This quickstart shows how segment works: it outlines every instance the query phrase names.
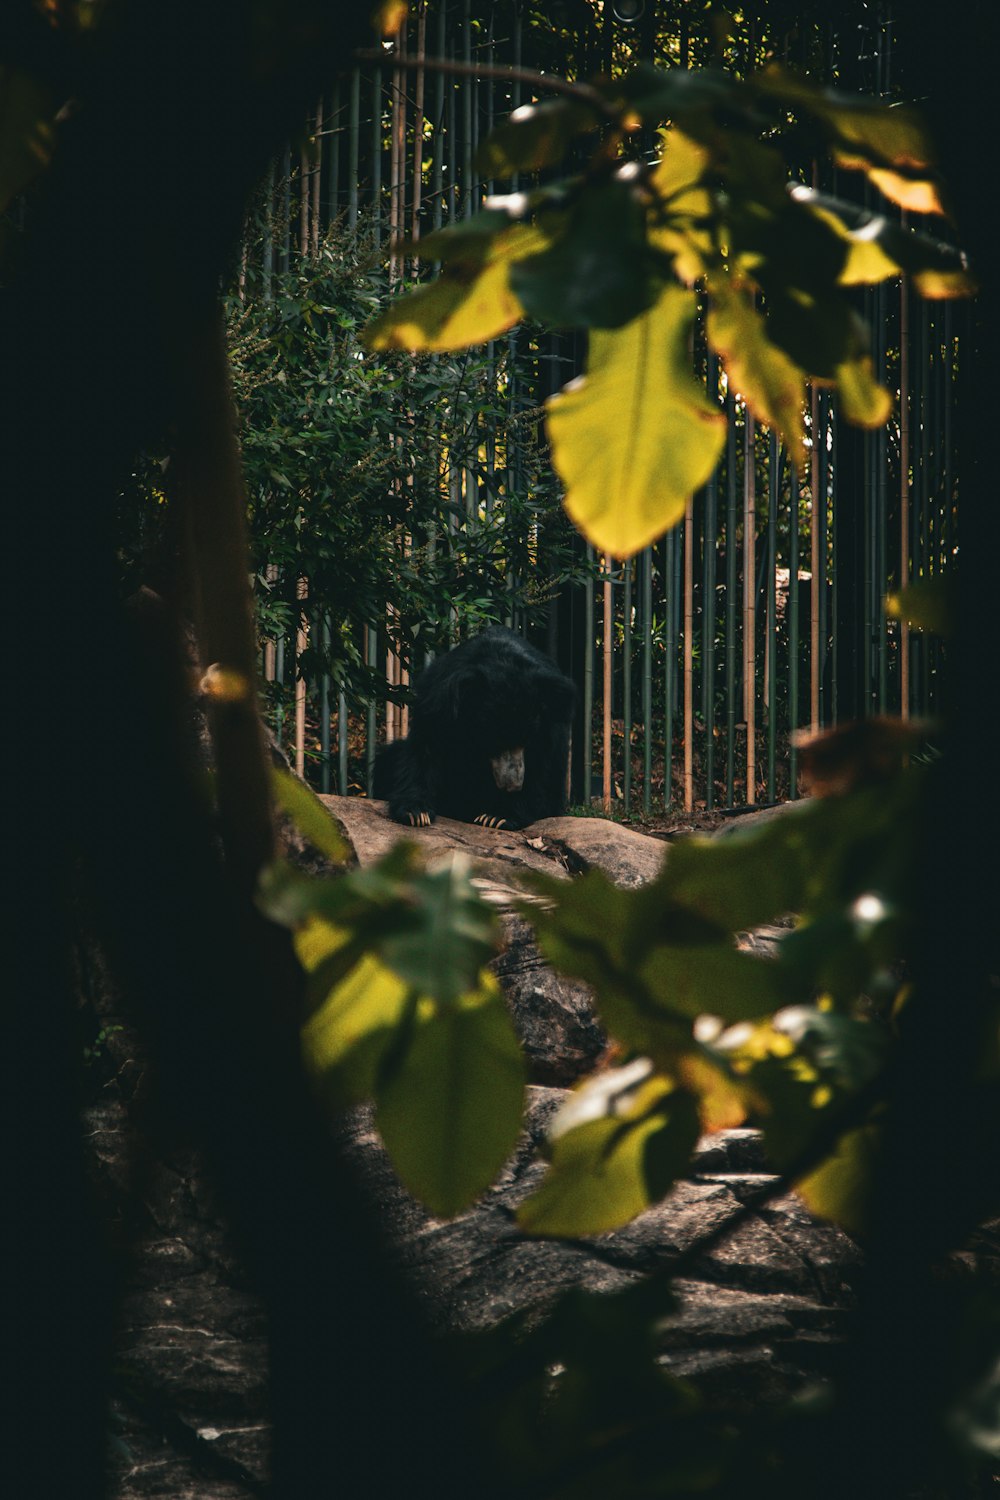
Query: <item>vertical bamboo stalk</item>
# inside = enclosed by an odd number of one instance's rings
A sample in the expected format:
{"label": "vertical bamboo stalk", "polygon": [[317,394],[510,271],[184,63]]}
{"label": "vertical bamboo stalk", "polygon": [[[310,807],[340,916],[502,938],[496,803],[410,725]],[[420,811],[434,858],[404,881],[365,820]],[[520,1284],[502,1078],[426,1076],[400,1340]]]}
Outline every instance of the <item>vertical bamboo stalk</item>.
{"label": "vertical bamboo stalk", "polygon": [[262,286],[263,298],[266,302],[271,299],[274,262],[274,200],[276,181],[275,163],[272,158],[268,170],[265,200],[265,216],[262,258]]}
{"label": "vertical bamboo stalk", "polygon": [[427,14],[427,0],[420,0],[417,18],[417,68],[415,78],[413,168],[413,189],[411,227],[411,238],[415,241],[419,238],[422,201],[423,148],[425,119],[424,113],[426,36]]}
{"label": "vertical bamboo stalk", "polygon": [[602,798],[604,811],[609,814],[612,803],[612,692],[613,688],[612,625],[612,603],[611,556],[605,553],[603,564],[604,577],[603,594],[603,755],[602,769],[603,777]]}
{"label": "vertical bamboo stalk", "polygon": [[[705,731],[706,809],[713,809],[715,800],[714,791],[715,665],[714,658],[716,615],[716,580],[718,513],[718,473],[716,469],[706,487],[704,520],[703,577],[702,709]],[[714,404],[718,397],[718,362],[716,356],[709,351],[707,393]]]}
{"label": "vertical bamboo stalk", "polygon": [[359,205],[359,148],[360,126],[360,69],[354,68],[351,75],[348,144],[348,227],[353,230],[357,224]]}
{"label": "vertical bamboo stalk", "polygon": [[320,680],[320,790],[324,793],[329,793],[331,789],[331,723],[330,700],[330,675],[326,661],[331,645],[331,627],[329,615],[324,612],[321,622],[321,639],[324,656],[324,664]]}
{"label": "vertical bamboo stalk", "polygon": [[727,741],[726,746],[726,798],[728,807],[733,805],[735,789],[736,689],[737,583],[737,492],[736,483],[737,451],[735,421],[736,411],[735,402],[730,392],[727,396],[728,434],[727,442],[726,547],[726,591],[725,688]]}
{"label": "vertical bamboo stalk", "polygon": [[582,730],[583,736],[582,754],[583,770],[583,803],[586,808],[591,805],[593,789],[593,739],[592,734],[594,683],[593,641],[594,637],[594,580],[592,570],[594,551],[591,543],[586,544],[587,561],[590,566],[585,581],[583,699]]}
{"label": "vertical bamboo stalk", "polygon": [[[373,794],[373,783],[377,733],[377,717],[375,700],[370,696],[366,709],[365,780],[366,795],[370,798]],[[378,644],[377,631],[374,626],[368,625],[364,629],[364,657],[366,665],[371,669],[376,669],[378,657]]]}
{"label": "vertical bamboo stalk", "polygon": [[[909,279],[905,274],[901,277],[900,290],[900,520],[899,590],[908,587],[910,576],[910,428]],[[900,625],[900,713],[904,721],[910,717],[911,707],[910,680],[910,628],[904,617]]]}
{"label": "vertical bamboo stalk", "polygon": [[328,127],[328,141],[325,155],[326,165],[328,207],[328,222],[336,221],[339,215],[340,183],[341,98],[341,86],[339,79],[333,85],[331,96],[331,106]]}
{"label": "vertical bamboo stalk", "polygon": [[765,675],[765,697],[767,705],[768,738],[767,743],[767,800],[773,802],[776,798],[777,692],[777,617],[776,567],[777,553],[777,512],[780,489],[779,482],[779,445],[777,435],[772,429],[769,437],[767,551],[766,646]]}
{"label": "vertical bamboo stalk", "polygon": [[668,532],[664,542],[664,583],[665,635],[664,690],[664,811],[670,810],[673,800],[673,753],[676,674],[675,557],[677,541],[677,532],[675,527]]}
{"label": "vertical bamboo stalk", "polygon": [[652,550],[649,546],[641,554],[641,608],[643,632],[642,676],[643,750],[643,775],[642,806],[644,814],[648,815],[651,809],[652,746]]}
{"label": "vertical bamboo stalk", "polygon": [[[404,76],[401,62],[397,61],[392,72],[391,100],[390,203],[389,226],[391,248],[390,259],[390,282],[398,279],[402,272],[402,263],[396,247],[403,233],[403,182],[405,143],[405,109],[403,89]],[[404,23],[397,34],[396,47],[397,58],[401,60],[405,53],[406,32]]]}
{"label": "vertical bamboo stalk", "polygon": [[812,385],[810,399],[810,412],[812,445],[810,467],[810,559],[811,580],[810,599],[810,715],[811,731],[815,734],[820,729],[820,595],[825,583],[825,570],[822,565],[820,553],[821,511],[819,405],[818,387]]}
{"label": "vertical bamboo stalk", "polygon": [[472,46],[471,0],[462,0],[463,34],[463,59],[470,76],[463,80],[462,93],[462,170],[461,199],[463,212],[467,217],[473,210],[473,118],[474,80],[471,76]]}
{"label": "vertical bamboo stalk", "polygon": [[746,726],[746,803],[752,806],[756,800],[756,482],[755,455],[755,420],[748,408],[745,414],[745,443],[743,528],[744,538],[743,561],[743,709]]}
{"label": "vertical bamboo stalk", "polygon": [[[444,182],[442,157],[445,139],[445,80],[442,72],[435,76],[435,94],[433,128],[432,191],[432,220],[434,229],[441,228],[443,221],[443,202]],[[439,3],[436,39],[436,55],[443,59],[446,54],[446,32],[445,28],[446,8],[445,3]]]}
{"label": "vertical bamboo stalk", "polygon": [[348,789],[348,735],[349,725],[346,695],[342,689],[338,695],[338,791],[340,796],[346,796]]}
{"label": "vertical bamboo stalk", "polygon": [[[276,642],[270,638],[264,642],[263,676],[266,681],[276,681]],[[271,563],[266,565],[265,574],[265,580],[268,585],[273,585],[278,576],[278,569],[276,564]]]}
{"label": "vertical bamboo stalk", "polygon": [[309,253],[309,213],[311,180],[309,168],[309,159],[307,147],[303,146],[300,152],[299,213],[299,252],[303,258]]}
{"label": "vertical bamboo stalk", "polygon": [[788,678],[790,748],[789,767],[789,798],[798,798],[798,753],[795,732],[799,726],[799,483],[797,467],[793,464],[791,468],[791,481],[789,549],[789,590],[786,603],[789,643]]}
{"label": "vertical bamboo stalk", "polygon": [[376,67],[373,72],[372,85],[372,134],[371,141],[373,232],[376,248],[381,245],[383,229],[382,200],[383,136],[383,112],[382,71],[380,67]]}
{"label": "vertical bamboo stalk", "polygon": [[692,811],[694,803],[693,759],[694,729],[693,696],[694,674],[693,662],[694,604],[693,570],[694,566],[694,498],[688,500],[684,519],[683,628],[683,727],[684,745],[683,768],[683,805],[685,811]]}
{"label": "vertical bamboo stalk", "polygon": [[304,604],[308,597],[308,583],[305,577],[298,577],[296,585],[296,598],[299,604],[296,644],[294,759],[296,773],[303,778],[305,773],[305,732],[307,685],[301,670],[301,659],[308,646],[308,621]]}
{"label": "vertical bamboo stalk", "polygon": [[624,757],[623,776],[623,800],[625,813],[630,812],[632,775],[631,754],[633,721],[632,716],[632,611],[633,607],[632,564],[631,558],[623,564],[623,750]]}
{"label": "vertical bamboo stalk", "polygon": [[291,237],[291,148],[286,146],[282,159],[280,246],[279,270],[283,273],[289,269],[290,261]]}
{"label": "vertical bamboo stalk", "polygon": [[321,190],[323,151],[323,131],[324,111],[323,100],[321,96],[317,103],[314,136],[314,159],[312,169],[311,247],[313,255],[318,255],[319,247],[321,219]]}

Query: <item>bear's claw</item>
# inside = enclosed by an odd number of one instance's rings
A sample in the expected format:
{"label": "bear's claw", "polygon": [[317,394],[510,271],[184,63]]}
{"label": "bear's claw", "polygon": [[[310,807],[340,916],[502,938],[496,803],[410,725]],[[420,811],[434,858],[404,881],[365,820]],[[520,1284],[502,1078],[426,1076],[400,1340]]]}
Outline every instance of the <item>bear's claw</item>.
{"label": "bear's claw", "polygon": [[507,825],[506,819],[498,816],[493,816],[483,813],[474,818],[474,823],[482,826],[497,829],[505,828]]}

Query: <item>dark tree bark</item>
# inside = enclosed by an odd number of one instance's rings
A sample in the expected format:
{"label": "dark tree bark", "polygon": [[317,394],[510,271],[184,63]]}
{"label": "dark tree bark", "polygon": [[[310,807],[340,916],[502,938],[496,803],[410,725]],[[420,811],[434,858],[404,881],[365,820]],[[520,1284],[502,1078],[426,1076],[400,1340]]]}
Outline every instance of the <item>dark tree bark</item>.
{"label": "dark tree bark", "polygon": [[[365,8],[308,1],[248,7],[242,0],[181,0],[168,6],[110,5],[72,87],[73,100],[0,308],[5,350],[0,398],[8,577],[2,592],[7,641],[19,652],[17,763],[10,780],[8,1022],[5,1099],[13,1114],[12,1252],[3,1277],[12,1302],[3,1342],[16,1358],[16,1377],[5,1383],[5,1416],[19,1452],[7,1456],[22,1495],[102,1495],[114,1272],[85,1183],[77,1106],[72,949],[76,889],[85,886],[112,969],[153,1062],[164,1131],[203,1145],[267,1305],[271,1334],[275,1496],[412,1493],[426,1486],[456,1496],[465,1432],[463,1394],[438,1359],[408,1298],[390,1274],[357,1189],[314,1115],[298,1058],[298,977],[285,935],[261,921],[248,897],[254,869],[267,852],[267,824],[223,809],[229,861],[221,861],[186,750],[188,705],[177,616],[131,623],[116,594],[115,500],[141,449],[184,448],[194,534],[221,524],[229,572],[247,565],[218,501],[238,503],[224,455],[234,442],[220,351],[218,291],[235,258],[247,194],[353,47],[369,39]],[[243,724],[226,780],[252,808],[262,794],[251,719]],[[249,622],[212,607],[216,576],[202,578],[202,614],[223,658],[240,652]],[[9,48],[49,44],[29,17]]]}

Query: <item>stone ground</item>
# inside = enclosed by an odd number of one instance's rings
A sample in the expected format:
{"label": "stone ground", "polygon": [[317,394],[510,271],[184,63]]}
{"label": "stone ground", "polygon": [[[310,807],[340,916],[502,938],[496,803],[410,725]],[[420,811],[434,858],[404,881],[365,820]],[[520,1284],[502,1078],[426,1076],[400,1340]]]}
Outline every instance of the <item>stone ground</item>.
{"label": "stone ground", "polygon": [[[449,1223],[431,1218],[399,1185],[365,1109],[357,1110],[343,1127],[343,1147],[361,1164],[397,1256],[440,1329],[482,1329],[515,1312],[541,1314],[569,1287],[614,1291],[669,1265],[695,1241],[771,1183],[755,1131],[730,1131],[702,1141],[687,1176],[665,1201],[619,1231],[576,1242],[533,1241],[519,1234],[511,1215],[544,1170],[535,1151],[547,1120],[573,1081],[597,1061],[605,1044],[584,987],[559,979],[543,965],[526,924],[509,911],[521,871],[533,869],[566,877],[597,865],[626,886],[649,880],[669,855],[669,843],[599,819],[550,819],[519,835],[444,821],[417,835],[431,855],[460,848],[470,857],[479,889],[499,908],[508,941],[496,967],[525,1043],[532,1076],[521,1143],[497,1181],[476,1205]],[[264,1493],[267,1464],[266,1338],[260,1306],[232,1248],[196,1160],[180,1157],[150,1165],[139,1197],[141,1233],[119,1328],[113,1462],[117,1500],[169,1495],[174,1500],[227,1500]],[[851,1304],[851,1277],[859,1262],[858,1249],[839,1229],[814,1221],[795,1197],[783,1193],[748,1214],[733,1232],[691,1262],[676,1285],[681,1307],[664,1329],[659,1356],[670,1369],[697,1382],[707,1394],[741,1406],[775,1400],[826,1374]],[[135,1133],[120,1090],[112,1081],[89,1112],[90,1141],[96,1177],[113,1213],[123,1206]],[[326,798],[363,863],[377,857],[399,834],[378,805],[355,799]],[[119,1039],[118,1062],[123,1074],[136,1065]],[[746,939],[766,948],[772,933]]]}

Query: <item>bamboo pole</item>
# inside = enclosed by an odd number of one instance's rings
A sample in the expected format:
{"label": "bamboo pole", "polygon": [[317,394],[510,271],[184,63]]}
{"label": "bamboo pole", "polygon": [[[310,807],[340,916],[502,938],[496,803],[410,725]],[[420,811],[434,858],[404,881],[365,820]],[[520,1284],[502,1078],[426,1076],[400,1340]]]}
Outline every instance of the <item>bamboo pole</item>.
{"label": "bamboo pole", "polygon": [[692,811],[694,804],[693,755],[694,733],[693,691],[694,679],[693,654],[694,619],[694,498],[688,500],[684,521],[683,605],[684,617],[683,660],[683,726],[684,745],[683,768],[683,803],[685,811]]}
{"label": "bamboo pole", "polygon": [[604,811],[610,814],[612,802],[612,692],[613,688],[612,623],[613,618],[612,603],[611,558],[609,554],[604,554],[603,569],[605,576],[603,588],[603,750],[602,771],[603,775],[602,798]]}
{"label": "bamboo pole", "polygon": [[415,241],[419,239],[422,197],[423,146],[425,121],[424,111],[427,10],[427,0],[420,0],[417,19],[417,69],[415,79],[413,169],[413,187],[411,229],[411,238]]}
{"label": "bamboo pole", "polygon": [[632,712],[632,649],[633,641],[632,620],[633,598],[632,573],[632,559],[623,564],[623,749],[624,759],[622,788],[625,813],[630,812],[631,800],[632,768],[631,761],[633,717]]}
{"label": "bamboo pole", "polygon": [[309,175],[309,161],[307,147],[303,146],[300,151],[299,212],[299,252],[303,258],[309,253],[309,211],[311,179]]}
{"label": "bamboo pole", "polygon": [[[903,274],[900,285],[900,522],[899,590],[908,587],[910,576],[910,420],[909,391],[910,377],[909,328],[909,278]],[[900,625],[900,714],[905,721],[910,717],[910,628],[904,616]]]}
{"label": "bamboo pole", "polygon": [[745,414],[745,441],[743,515],[743,710],[746,727],[746,803],[752,806],[756,800],[756,480],[755,457],[755,420],[748,408]]}
{"label": "bamboo pole", "polygon": [[810,714],[811,732],[815,734],[820,729],[820,596],[825,580],[820,553],[821,511],[819,410],[819,395],[817,387],[812,385],[810,399],[810,414],[812,441],[810,469],[810,565],[811,573],[810,606]]}
{"label": "bamboo pole", "polygon": [[348,151],[348,227],[353,230],[357,224],[359,205],[359,147],[360,125],[360,69],[354,68],[351,75]]}
{"label": "bamboo pole", "polygon": [[295,713],[294,722],[294,762],[297,775],[305,777],[305,735],[307,684],[301,672],[301,659],[308,647],[308,622],[304,604],[308,597],[308,583],[305,577],[298,577],[296,585],[296,598],[299,604],[296,645]]}
{"label": "bamboo pole", "polygon": [[314,141],[315,157],[312,169],[312,185],[311,244],[313,256],[318,255],[319,249],[321,214],[321,192],[323,149],[323,132],[324,110],[322,96],[317,103],[315,121]]}

